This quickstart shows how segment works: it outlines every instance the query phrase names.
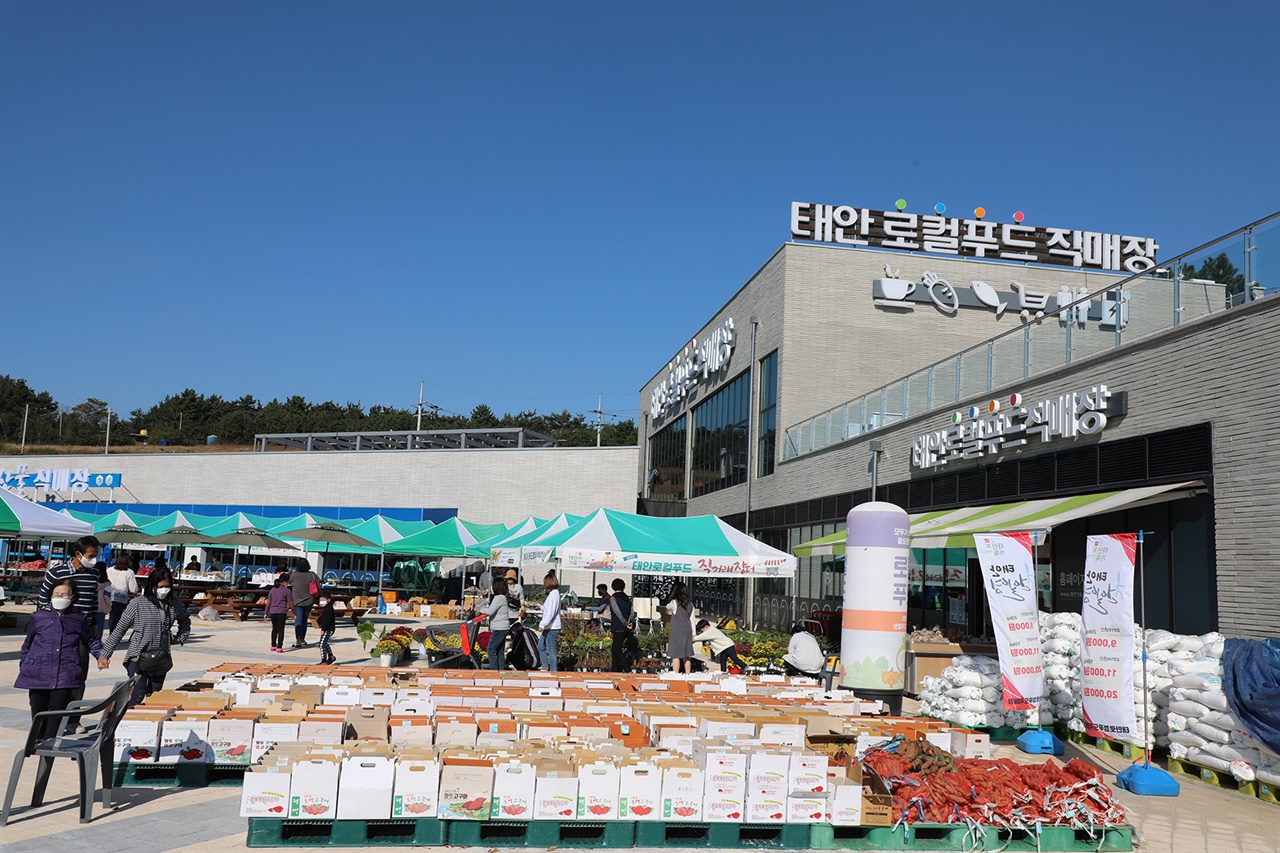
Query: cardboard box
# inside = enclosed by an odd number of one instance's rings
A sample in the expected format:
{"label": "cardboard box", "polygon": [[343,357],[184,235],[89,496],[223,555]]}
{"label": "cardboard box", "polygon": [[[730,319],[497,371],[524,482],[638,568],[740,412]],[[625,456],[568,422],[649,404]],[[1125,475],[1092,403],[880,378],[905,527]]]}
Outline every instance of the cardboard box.
{"label": "cardboard box", "polygon": [[395,782],[392,804],[391,818],[412,818],[431,817],[437,815],[441,767],[437,758],[431,757],[414,758],[405,756],[397,760],[395,770]]}
{"label": "cardboard box", "polygon": [[162,725],[172,712],[166,709],[148,709],[142,707],[128,710],[116,727],[113,758],[115,763],[154,763],[158,760]]}
{"label": "cardboard box", "polygon": [[790,795],[804,795],[817,794],[824,798],[828,788],[828,756],[811,752],[792,754],[789,766],[787,790]]}
{"label": "cardboard box", "polygon": [[533,817],[536,787],[536,768],[529,763],[513,760],[497,764],[494,769],[494,781],[491,812],[491,820],[529,820]]}
{"label": "cardboard box", "polygon": [[293,742],[298,740],[299,722],[273,722],[265,720],[261,720],[254,725],[253,738],[251,749],[251,763],[256,763],[272,746],[282,742]]}
{"label": "cardboard box", "polygon": [[793,747],[804,747],[808,730],[805,725],[784,723],[763,723],[760,725],[758,739],[765,743]]}
{"label": "cardboard box", "polygon": [[478,732],[477,724],[474,718],[452,717],[441,717],[438,712],[435,727],[435,741],[438,746],[471,746],[475,745]]}
{"label": "cardboard box", "polygon": [[298,739],[302,741],[320,744],[343,744],[345,728],[345,718],[321,717],[310,716],[299,725]]}
{"label": "cardboard box", "polygon": [[817,794],[794,794],[787,797],[786,801],[787,805],[785,822],[789,823],[808,824],[830,822],[830,801],[824,796]]}
{"label": "cardboard box", "polygon": [[338,793],[338,819],[387,819],[391,813],[395,774],[395,763],[389,756],[354,755],[342,762]]}
{"label": "cardboard box", "polygon": [[212,749],[209,743],[209,726],[215,712],[190,712],[180,711],[162,723],[158,764],[205,764],[212,762]]}
{"label": "cardboard box", "polygon": [[838,826],[859,826],[862,821],[862,808],[863,790],[860,773],[855,779],[837,778],[830,780],[833,787],[830,804],[831,824]]}
{"label": "cardboard box", "polygon": [[363,705],[350,708],[346,714],[345,723],[344,741],[365,740],[387,742],[389,738],[389,707]]}
{"label": "cardboard box", "polygon": [[233,705],[239,705],[247,701],[253,686],[250,681],[239,679],[226,679],[215,684],[212,690],[216,692],[224,693],[232,697]]}
{"label": "cardboard box", "polygon": [[434,727],[430,717],[415,715],[392,715],[390,719],[390,743],[394,746],[411,745],[429,745],[433,742]]}
{"label": "cardboard box", "polygon": [[335,818],[340,770],[340,760],[331,756],[314,756],[298,760],[293,767],[291,773],[289,817],[293,819],[315,819],[330,820]]}
{"label": "cardboard box", "polygon": [[693,743],[694,762],[704,774],[703,819],[708,822],[742,822],[744,818],[747,784],[747,754],[734,747],[713,741],[699,740]]}
{"label": "cardboard box", "polygon": [[703,810],[703,794],[705,779],[703,772],[691,761],[680,759],[663,763],[662,815],[664,820],[673,821],[701,821]]}
{"label": "cardboard box", "polygon": [[352,706],[361,704],[362,689],[358,686],[340,685],[336,684],[325,689],[323,696],[323,704]]}
{"label": "cardboard box", "polygon": [[538,765],[536,773],[536,783],[534,813],[534,820],[573,820],[577,813],[578,778],[575,770],[570,764],[563,762],[546,762]]}
{"label": "cardboard box", "polygon": [[578,796],[577,819],[590,821],[607,820],[615,820],[619,818],[620,772],[618,766],[606,759],[589,763],[581,763],[578,768]]}
{"label": "cardboard box", "polygon": [[991,753],[990,734],[954,728],[943,732],[949,736],[950,742],[946,749],[956,757],[990,759]]}
{"label": "cardboard box", "polygon": [[208,733],[208,744],[212,754],[212,762],[221,765],[247,765],[251,763],[253,733],[257,717],[256,711],[248,710],[245,716],[224,716],[220,715],[209,722]]}
{"label": "cardboard box", "polygon": [[492,792],[494,781],[494,767],[486,761],[469,761],[465,763],[451,763],[447,757],[441,771],[439,790],[438,817],[442,819],[455,820],[488,821],[490,817]]}
{"label": "cardboard box", "polygon": [[892,799],[887,786],[883,779],[868,767],[863,768],[862,826],[892,826]]}
{"label": "cardboard box", "polygon": [[246,770],[243,781],[240,817],[250,817],[285,818],[290,808],[290,794],[292,761],[282,766],[268,765],[251,766]]}
{"label": "cardboard box", "polygon": [[377,686],[364,686],[360,693],[360,705],[381,705],[390,706],[396,701],[398,690],[394,685],[386,684]]}
{"label": "cardboard box", "polygon": [[620,768],[619,817],[623,820],[650,821],[661,820],[662,776],[660,768],[651,761],[634,761],[622,763]]}

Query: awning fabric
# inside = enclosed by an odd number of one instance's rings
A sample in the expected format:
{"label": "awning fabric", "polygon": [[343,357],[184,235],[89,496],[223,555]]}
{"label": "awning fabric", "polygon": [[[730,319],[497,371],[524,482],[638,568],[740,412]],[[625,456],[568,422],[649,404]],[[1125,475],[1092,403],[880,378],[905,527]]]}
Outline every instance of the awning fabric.
{"label": "awning fabric", "polygon": [[[973,534],[978,533],[1036,531],[1046,535],[1055,527],[1076,519],[1115,511],[1140,503],[1178,499],[1188,488],[1200,485],[1199,480],[1181,483],[1096,493],[1085,495],[968,507],[911,515],[911,545],[918,548],[973,547]],[[801,557],[843,554],[845,550],[845,531],[838,532],[795,546],[793,553]]]}

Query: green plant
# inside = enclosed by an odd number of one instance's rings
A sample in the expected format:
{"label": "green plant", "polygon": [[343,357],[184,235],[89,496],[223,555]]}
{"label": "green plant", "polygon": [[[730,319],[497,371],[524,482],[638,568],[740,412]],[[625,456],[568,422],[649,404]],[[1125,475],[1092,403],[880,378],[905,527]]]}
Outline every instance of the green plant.
{"label": "green plant", "polygon": [[401,645],[393,640],[383,640],[374,645],[370,653],[371,658],[379,658],[383,655],[399,655],[403,648]]}
{"label": "green plant", "polygon": [[371,621],[363,620],[357,626],[357,634],[362,643],[362,647],[367,650],[368,646],[374,635],[376,627]]}

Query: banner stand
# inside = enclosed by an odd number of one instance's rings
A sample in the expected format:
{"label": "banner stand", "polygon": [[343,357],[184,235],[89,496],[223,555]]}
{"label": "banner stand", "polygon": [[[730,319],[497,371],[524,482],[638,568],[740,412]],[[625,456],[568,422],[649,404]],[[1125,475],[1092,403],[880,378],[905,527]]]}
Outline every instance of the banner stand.
{"label": "banner stand", "polygon": [[[1150,764],[1151,752],[1150,719],[1144,711],[1144,761],[1141,765],[1136,763],[1117,774],[1117,786],[1138,795],[1159,796],[1179,796],[1181,784],[1166,771]],[[1145,578],[1144,531],[1137,532],[1139,585],[1142,592],[1141,617],[1144,710],[1150,699],[1146,668],[1148,657],[1145,610],[1146,596]]]}
{"label": "banner stand", "polygon": [[[1029,754],[1045,754],[1059,756],[1063,755],[1065,751],[1065,746],[1052,730],[1045,731],[1042,720],[1043,710],[1037,709],[1037,717],[1039,724],[1035,730],[1029,729],[1017,738],[1017,744],[1020,750]],[[1032,571],[1037,580],[1036,589],[1038,596],[1038,553],[1039,531],[1031,531],[1033,550]]]}

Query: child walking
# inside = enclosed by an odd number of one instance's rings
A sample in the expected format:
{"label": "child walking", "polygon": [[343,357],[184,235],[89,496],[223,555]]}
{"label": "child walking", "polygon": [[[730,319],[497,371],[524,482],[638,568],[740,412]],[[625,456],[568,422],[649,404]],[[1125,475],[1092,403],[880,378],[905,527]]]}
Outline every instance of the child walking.
{"label": "child walking", "polygon": [[283,645],[285,633],[285,626],[288,615],[293,609],[291,592],[285,575],[281,575],[276,578],[275,584],[268,594],[265,611],[271,622],[271,652],[283,653]]}
{"label": "child walking", "polygon": [[330,643],[336,629],[336,617],[333,602],[330,597],[322,592],[319,601],[320,610],[317,620],[321,634],[319,646],[321,654],[321,665],[329,665],[336,663],[336,659],[332,652]]}

